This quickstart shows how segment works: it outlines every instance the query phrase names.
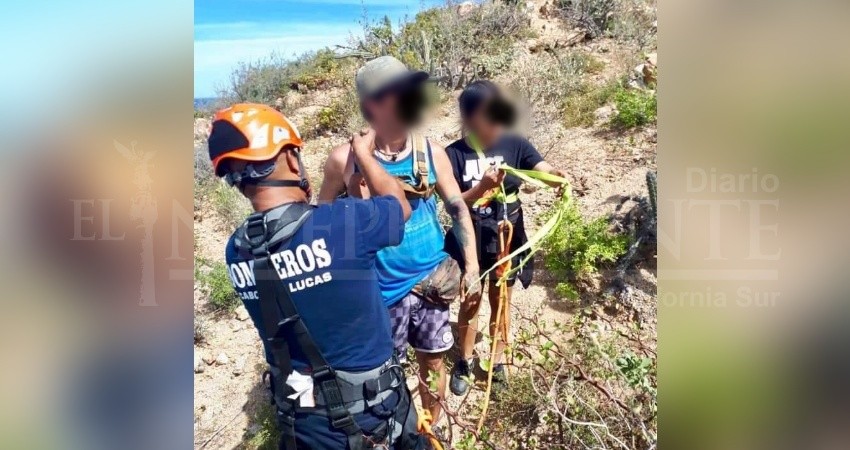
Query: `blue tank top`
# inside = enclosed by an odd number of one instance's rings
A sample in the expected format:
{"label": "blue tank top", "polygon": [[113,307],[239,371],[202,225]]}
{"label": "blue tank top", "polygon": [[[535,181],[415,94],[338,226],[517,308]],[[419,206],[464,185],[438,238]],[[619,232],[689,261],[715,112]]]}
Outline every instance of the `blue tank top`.
{"label": "blue tank top", "polygon": [[[382,292],[384,302],[387,307],[394,305],[410,292],[413,287],[433,271],[448,255],[444,250],[444,235],[438,219],[435,194],[426,199],[410,199],[411,215],[405,225],[404,236],[401,244],[391,247],[386,247],[377,252],[376,266],[379,285]],[[380,163],[390,175],[414,182],[418,180],[415,172],[412,153],[406,157],[394,162],[379,160]],[[430,143],[428,144],[429,180],[430,185],[436,184],[436,177],[432,160]]]}

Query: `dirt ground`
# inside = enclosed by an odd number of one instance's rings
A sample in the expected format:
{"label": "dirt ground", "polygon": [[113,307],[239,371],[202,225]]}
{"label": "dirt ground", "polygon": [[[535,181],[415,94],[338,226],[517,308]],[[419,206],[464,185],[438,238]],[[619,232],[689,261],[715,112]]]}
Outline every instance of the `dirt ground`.
{"label": "dirt ground", "polygon": [[[268,402],[268,395],[259,382],[264,366],[263,355],[257,333],[241,307],[235,313],[217,314],[210,311],[196,286],[195,313],[207,323],[206,342],[195,347],[196,357],[213,362],[204,366],[204,371],[195,375],[195,418],[194,429],[196,448],[219,449],[239,449],[245,439],[258,431],[260,425],[254,422],[258,409]],[[640,128],[623,134],[610,131],[600,123],[590,128],[566,128],[555,122],[538,125],[529,136],[548,162],[569,172],[573,187],[582,192],[576,198],[582,212],[587,218],[610,214],[620,196],[645,195],[645,173],[656,168],[656,129]],[[528,289],[517,288],[514,293],[513,306],[515,315],[562,322],[570,318],[570,310],[553,296],[554,281],[538,270],[534,284]],[[195,218],[196,251],[208,260],[222,260],[226,240],[230,232],[211,210],[202,208]],[[446,145],[459,136],[456,91],[436,112],[424,131],[431,139]],[[330,148],[346,140],[346,136],[325,136],[308,142],[304,152],[305,164],[316,187],[321,180],[321,167]],[[520,196],[525,208],[531,234],[539,224],[536,219],[554,203],[554,194],[548,191],[529,192],[523,189]],[[655,271],[648,268],[641,268],[630,275],[630,281],[640,302],[651,303],[655,296]],[[607,76],[606,71],[621,71],[615,43],[595,42],[585,49],[606,64],[606,70],[596,76],[601,80]],[[538,39],[554,41],[563,37],[566,31],[557,31],[552,22],[536,16],[533,26],[541,28]],[[202,141],[209,120],[195,119],[195,138]],[[309,106],[290,114],[295,123],[310,113]],[[483,394],[477,389],[466,402],[478,402]],[[483,319],[489,316],[489,308],[484,300],[480,313]],[[449,393],[449,406],[457,407],[458,400]],[[480,354],[487,353],[485,341],[477,347]],[[455,304],[451,321],[456,322],[458,308]],[[409,384],[415,387],[415,379],[410,379]],[[486,326],[486,318],[479,325]],[[322,94],[332,96],[334,92]]]}

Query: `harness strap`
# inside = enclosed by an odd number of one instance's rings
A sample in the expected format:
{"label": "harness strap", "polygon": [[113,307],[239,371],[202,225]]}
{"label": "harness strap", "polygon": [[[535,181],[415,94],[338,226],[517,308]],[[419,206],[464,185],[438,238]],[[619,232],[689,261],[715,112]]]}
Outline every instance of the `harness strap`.
{"label": "harness strap", "polygon": [[430,152],[431,150],[429,141],[422,135],[415,133],[411,135],[412,150],[411,154],[413,163],[414,174],[419,183],[415,186],[407,183],[400,179],[399,180],[407,198],[411,199],[420,198],[427,198],[432,195],[434,188],[429,182]]}
{"label": "harness strap", "polygon": [[[380,374],[377,378],[367,380],[360,384],[348,384],[344,380],[340,380],[340,393],[344,403],[348,404],[360,401],[370,401],[376,398],[378,394],[396,388],[399,384],[399,378],[393,370],[388,370]],[[324,406],[328,404],[328,401],[320,391],[315,400],[317,406]]]}
{"label": "harness strap", "polygon": [[[271,349],[274,360],[285,376],[292,372],[291,358],[287,336],[294,337],[312,370],[312,376],[314,383],[326,400],[326,407],[331,426],[347,434],[350,450],[366,449],[363,433],[345,406],[343,396],[335,373],[310,335],[288,291],[282,283],[270,261],[270,251],[268,247],[267,226],[264,213],[256,213],[249,216],[245,229],[245,234],[255,260],[253,269],[260,299],[261,312],[264,318],[265,337]],[[283,213],[279,222],[284,223],[301,219],[312,211],[311,206],[304,204],[292,204]],[[283,432],[283,442],[286,450],[296,450],[293,419],[290,427],[288,423]],[[295,230],[285,240],[290,239]]]}

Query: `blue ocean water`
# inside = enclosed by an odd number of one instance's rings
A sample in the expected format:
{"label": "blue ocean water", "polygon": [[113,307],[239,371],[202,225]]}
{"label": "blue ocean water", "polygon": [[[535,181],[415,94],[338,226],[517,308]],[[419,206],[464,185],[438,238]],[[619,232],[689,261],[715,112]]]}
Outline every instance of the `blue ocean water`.
{"label": "blue ocean water", "polygon": [[217,99],[216,97],[205,97],[203,98],[194,98],[193,105],[194,103],[194,109],[206,109],[214,104]]}

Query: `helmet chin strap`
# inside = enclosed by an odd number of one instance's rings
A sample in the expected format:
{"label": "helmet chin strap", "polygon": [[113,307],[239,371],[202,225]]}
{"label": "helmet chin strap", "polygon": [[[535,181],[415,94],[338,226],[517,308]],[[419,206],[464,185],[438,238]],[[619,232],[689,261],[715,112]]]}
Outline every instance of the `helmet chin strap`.
{"label": "helmet chin strap", "polygon": [[300,152],[296,150],[296,156],[299,168],[299,180],[269,180],[265,178],[273,172],[276,164],[272,162],[265,164],[259,172],[256,169],[253,165],[248,165],[243,173],[229,173],[226,177],[231,185],[237,185],[241,190],[247,185],[270,187],[296,187],[301,188],[309,197],[310,191],[309,180],[303,176],[304,172],[304,167],[300,156]]}

